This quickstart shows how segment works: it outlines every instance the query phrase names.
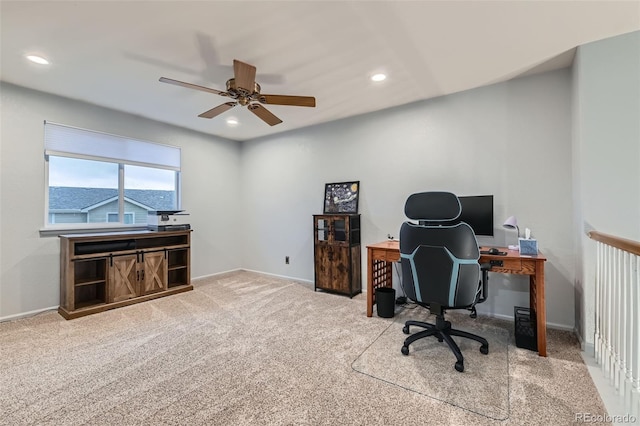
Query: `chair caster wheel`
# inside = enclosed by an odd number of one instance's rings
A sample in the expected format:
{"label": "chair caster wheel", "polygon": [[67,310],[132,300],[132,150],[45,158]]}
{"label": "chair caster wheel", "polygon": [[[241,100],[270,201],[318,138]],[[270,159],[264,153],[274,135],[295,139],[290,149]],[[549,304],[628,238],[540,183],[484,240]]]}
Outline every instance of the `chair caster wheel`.
{"label": "chair caster wheel", "polygon": [[439,337],[437,338],[440,343],[442,343],[444,339],[441,337]]}
{"label": "chair caster wheel", "polygon": [[401,351],[402,354],[406,356],[407,355],[409,354],[409,348],[406,346],[402,346]]}
{"label": "chair caster wheel", "polygon": [[487,355],[489,352],[488,344],[487,346],[483,345],[480,348],[480,352],[485,355]]}
{"label": "chair caster wheel", "polygon": [[455,363],[455,369],[459,372],[463,372],[464,370],[464,366],[463,362],[459,361]]}
{"label": "chair caster wheel", "polygon": [[410,334],[409,326],[407,325],[405,325],[402,330],[404,334]]}

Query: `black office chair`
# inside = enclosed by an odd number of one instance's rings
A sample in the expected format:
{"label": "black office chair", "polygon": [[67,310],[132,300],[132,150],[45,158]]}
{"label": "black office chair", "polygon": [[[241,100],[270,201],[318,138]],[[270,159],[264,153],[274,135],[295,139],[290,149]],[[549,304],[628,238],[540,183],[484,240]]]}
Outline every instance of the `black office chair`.
{"label": "black office chair", "polygon": [[435,324],[412,320],[406,321],[403,330],[405,334],[410,334],[410,326],[418,326],[425,329],[407,337],[401,350],[404,355],[409,355],[409,345],[419,339],[430,336],[436,336],[440,342],[445,341],[458,359],[454,368],[460,372],[464,372],[464,359],[458,346],[451,336],[458,336],[472,339],[480,343],[480,352],[485,355],[489,352],[487,339],[464,331],[451,328],[451,323],[445,320],[444,314],[447,309],[475,309],[475,304],[486,298],[486,265],[481,272],[479,247],[474,232],[468,224],[456,221],[461,212],[460,202],[455,194],[447,192],[423,192],[410,195],[405,204],[405,216],[419,223],[404,222],[401,228],[399,240],[400,246],[403,288],[407,296],[421,306],[429,309],[431,314],[437,315]]}

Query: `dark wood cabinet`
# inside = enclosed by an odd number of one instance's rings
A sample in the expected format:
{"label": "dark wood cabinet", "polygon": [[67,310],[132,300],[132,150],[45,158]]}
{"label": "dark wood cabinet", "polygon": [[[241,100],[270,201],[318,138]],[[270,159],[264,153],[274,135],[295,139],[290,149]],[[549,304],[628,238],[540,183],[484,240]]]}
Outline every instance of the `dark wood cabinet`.
{"label": "dark wood cabinet", "polygon": [[324,214],[322,215],[314,215],[314,250],[315,290],[319,289],[352,297],[362,291],[361,276],[360,214]]}
{"label": "dark wood cabinet", "polygon": [[66,320],[193,289],[190,283],[190,230],[157,232],[148,231],[61,235],[61,273],[60,290],[61,298],[59,312]]}

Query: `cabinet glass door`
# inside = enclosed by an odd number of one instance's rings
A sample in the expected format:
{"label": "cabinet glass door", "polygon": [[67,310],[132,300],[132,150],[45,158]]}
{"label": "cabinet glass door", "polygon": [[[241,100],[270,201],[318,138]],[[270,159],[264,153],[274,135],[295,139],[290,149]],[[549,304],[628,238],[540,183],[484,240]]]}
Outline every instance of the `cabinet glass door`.
{"label": "cabinet glass door", "polygon": [[334,241],[340,242],[344,242],[347,241],[346,226],[346,220],[344,219],[340,219],[336,218],[334,221]]}
{"label": "cabinet glass door", "polygon": [[317,240],[320,241],[328,241],[329,235],[329,227],[328,220],[326,219],[317,219],[316,225],[317,231]]}

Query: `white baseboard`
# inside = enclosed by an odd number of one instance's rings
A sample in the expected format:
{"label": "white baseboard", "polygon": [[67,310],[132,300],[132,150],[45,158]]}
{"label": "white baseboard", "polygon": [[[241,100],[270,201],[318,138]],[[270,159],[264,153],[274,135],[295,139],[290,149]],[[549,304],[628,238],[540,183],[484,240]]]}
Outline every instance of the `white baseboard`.
{"label": "white baseboard", "polygon": [[[577,335],[578,335],[576,331],[575,327],[571,326],[554,323],[547,322],[547,328],[552,329],[572,332]],[[498,314],[487,312],[482,312],[478,311],[478,316],[483,316],[493,318],[501,319],[509,321],[514,321],[514,317],[512,315]]]}
{"label": "white baseboard", "polygon": [[12,321],[15,320],[32,316],[48,311],[54,310],[58,310],[59,306],[54,306],[52,307],[44,308],[16,314],[3,317],[0,317],[0,322]]}
{"label": "white baseboard", "polygon": [[294,277],[289,276],[270,273],[254,270],[241,268],[243,269],[239,269],[242,270],[259,274],[264,275],[280,278],[304,283],[314,285],[315,282],[312,280],[310,280]]}
{"label": "white baseboard", "polygon": [[[192,283],[212,277],[219,277],[228,274],[244,271],[295,281],[311,285],[315,284],[313,280],[277,274],[269,273],[261,271],[243,268],[234,269],[196,277],[192,277]],[[9,321],[31,316],[50,310],[57,310],[59,306],[55,306],[8,316],[4,317],[0,317],[0,322]],[[555,329],[565,331],[570,331],[580,338],[574,327],[548,322],[547,324],[547,328]],[[478,312],[478,316],[486,316],[511,321],[515,320],[512,315],[496,314],[492,313]],[[363,288],[363,293],[366,293],[366,289]],[[587,353],[593,353],[593,346],[592,351]]]}
{"label": "white baseboard", "polygon": [[244,270],[241,268],[236,268],[238,269],[234,269],[215,273],[191,278],[191,282],[195,281],[202,280],[213,277],[218,277],[223,275],[235,273]]}

